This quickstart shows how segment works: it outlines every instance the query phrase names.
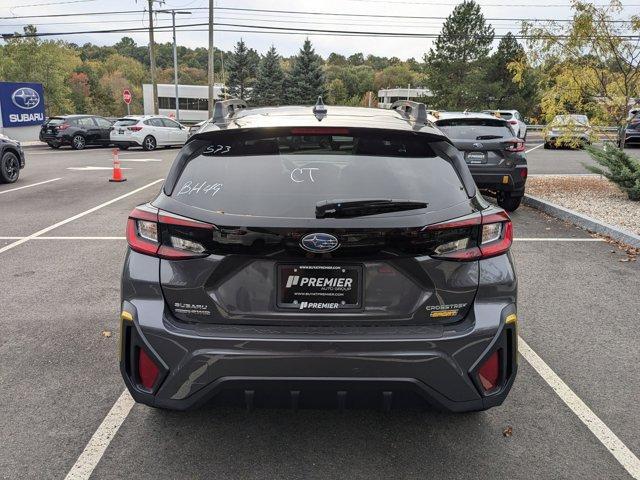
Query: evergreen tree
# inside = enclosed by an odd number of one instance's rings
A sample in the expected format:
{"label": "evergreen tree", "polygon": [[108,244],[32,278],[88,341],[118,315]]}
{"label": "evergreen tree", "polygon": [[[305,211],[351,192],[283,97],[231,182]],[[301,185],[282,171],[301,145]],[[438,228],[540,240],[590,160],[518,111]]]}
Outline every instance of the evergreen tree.
{"label": "evergreen tree", "polygon": [[[524,49],[518,42],[513,34],[509,32],[501,40],[496,51],[491,58],[486,75],[485,89],[486,95],[486,108],[493,108],[498,109],[503,108],[516,109],[525,115],[529,115],[537,102],[536,87],[533,71],[526,63],[526,54]],[[514,81],[514,72],[511,66],[515,62],[524,62],[525,67],[522,71],[520,82]]]}
{"label": "evergreen tree", "polygon": [[251,96],[253,104],[257,106],[273,106],[282,104],[283,100],[283,90],[284,74],[280,64],[280,58],[274,46],[272,46],[261,61],[255,86]]}
{"label": "evergreen tree", "polygon": [[325,81],[323,69],[323,61],[321,57],[315,53],[310,41],[306,39],[300,52],[293,60],[292,68],[285,81],[285,99],[288,104],[293,104],[312,105],[316,103],[318,96],[325,96]]}
{"label": "evergreen tree", "polygon": [[235,97],[243,99],[247,99],[249,91],[255,80],[257,69],[257,58],[259,58],[255,52],[247,48],[242,38],[236,45],[230,59],[229,64],[228,88],[230,93]]}
{"label": "evergreen tree", "polygon": [[483,80],[487,60],[494,36],[494,29],[486,23],[479,5],[472,0],[465,0],[454,8],[452,14],[448,16],[434,46],[425,57],[429,77],[427,85],[433,94],[434,107],[452,110],[483,108],[483,99],[478,93],[478,86]]}

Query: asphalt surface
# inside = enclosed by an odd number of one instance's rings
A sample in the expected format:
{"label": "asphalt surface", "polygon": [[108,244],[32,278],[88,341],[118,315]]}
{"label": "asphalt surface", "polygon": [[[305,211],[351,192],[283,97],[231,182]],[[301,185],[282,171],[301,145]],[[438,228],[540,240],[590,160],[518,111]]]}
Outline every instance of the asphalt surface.
{"label": "asphalt surface", "polygon": [[[462,415],[409,411],[309,411],[217,409],[207,408],[185,413],[159,411],[135,404],[90,477],[95,479],[220,478],[359,478],[625,479],[631,476],[522,356],[518,378],[504,405],[486,412]],[[120,239],[66,239],[33,239],[0,253],[0,331],[0,478],[44,479],[65,477],[124,388],[117,366],[119,280],[126,243]],[[516,239],[513,248],[519,275],[519,335],[635,454],[640,456],[640,374],[640,330],[636,327],[640,308],[640,264],[627,262],[622,251],[604,242],[570,242],[565,240],[592,238],[584,232],[525,207],[512,214]],[[27,166],[17,184],[0,186],[0,236],[24,237],[163,178],[178,150],[121,153],[126,183],[108,183],[109,170],[68,170],[74,168],[111,166],[110,149],[80,151],[35,149],[27,151]],[[160,182],[44,233],[44,237],[122,237],[127,215],[135,205],[153,198],[161,186]],[[541,148],[529,153],[531,172],[548,173],[554,159],[565,166],[580,162],[584,152],[546,151]],[[61,179],[19,190],[10,190],[55,178]],[[0,239],[0,249],[17,239]],[[512,436],[502,435],[511,426]]]}
{"label": "asphalt surface", "polygon": [[[526,146],[527,154],[527,161],[530,175],[590,174],[592,174],[583,165],[597,165],[584,150],[577,149],[563,148],[544,149],[543,144],[541,140],[532,140],[527,142]],[[625,152],[640,160],[640,148],[628,147]]]}

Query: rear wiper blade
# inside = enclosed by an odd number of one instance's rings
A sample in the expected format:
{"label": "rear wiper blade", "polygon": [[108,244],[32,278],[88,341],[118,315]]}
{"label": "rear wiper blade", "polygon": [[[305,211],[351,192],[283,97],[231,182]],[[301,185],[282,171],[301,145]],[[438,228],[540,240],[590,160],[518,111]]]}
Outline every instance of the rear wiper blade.
{"label": "rear wiper blade", "polygon": [[428,203],[420,201],[416,201],[403,199],[351,199],[347,200],[327,200],[316,203],[316,218],[342,218],[372,215],[390,212],[403,211],[427,208]]}
{"label": "rear wiper blade", "polygon": [[498,139],[503,138],[503,136],[497,135],[482,135],[476,137],[476,140],[487,140]]}

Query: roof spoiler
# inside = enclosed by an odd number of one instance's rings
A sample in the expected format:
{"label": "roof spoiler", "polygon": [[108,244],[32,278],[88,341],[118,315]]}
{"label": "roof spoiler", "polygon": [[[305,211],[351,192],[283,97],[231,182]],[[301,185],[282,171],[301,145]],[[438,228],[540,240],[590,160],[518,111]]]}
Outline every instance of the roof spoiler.
{"label": "roof spoiler", "polygon": [[225,123],[230,118],[239,110],[247,108],[247,104],[244,100],[240,99],[228,99],[230,100],[219,101],[215,103],[213,112],[212,123],[216,124],[219,123]]}
{"label": "roof spoiler", "polygon": [[425,104],[423,103],[406,100],[400,100],[395,102],[391,105],[391,109],[396,110],[401,112],[412,120],[416,123],[427,124],[427,109]]}

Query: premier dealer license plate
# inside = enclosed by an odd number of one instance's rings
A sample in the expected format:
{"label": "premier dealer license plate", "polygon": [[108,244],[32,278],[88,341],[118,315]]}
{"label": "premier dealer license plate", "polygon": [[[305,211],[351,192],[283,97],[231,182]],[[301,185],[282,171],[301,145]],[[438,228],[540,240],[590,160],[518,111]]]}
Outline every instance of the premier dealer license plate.
{"label": "premier dealer license plate", "polygon": [[278,265],[278,291],[277,306],[281,308],[294,309],[306,311],[334,311],[346,309],[360,309],[361,305],[362,265],[327,265],[323,264],[313,265]]}

